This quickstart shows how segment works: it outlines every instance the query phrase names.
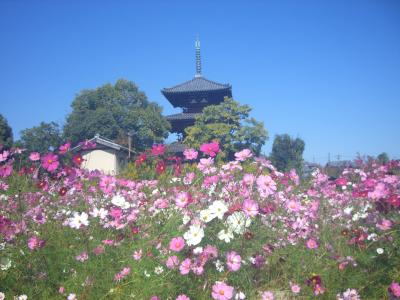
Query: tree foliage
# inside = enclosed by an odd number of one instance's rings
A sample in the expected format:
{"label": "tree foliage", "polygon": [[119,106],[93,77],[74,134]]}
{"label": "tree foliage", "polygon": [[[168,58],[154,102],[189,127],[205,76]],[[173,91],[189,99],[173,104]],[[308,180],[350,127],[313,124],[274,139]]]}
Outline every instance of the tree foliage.
{"label": "tree foliage", "polygon": [[20,139],[18,142],[18,146],[28,150],[25,152],[29,153],[35,151],[35,152],[46,153],[54,149],[56,149],[63,143],[62,134],[60,128],[58,124],[54,122],[47,123],[42,122],[37,126],[23,130],[22,129]]}
{"label": "tree foliage", "polygon": [[121,79],[114,84],[106,84],[94,90],[83,90],[74,100],[71,105],[72,111],[68,117],[64,130],[64,136],[74,144],[82,140],[91,138],[97,133],[107,138],[121,142],[126,144],[128,132],[132,132],[133,147],[141,151],[155,143],[161,142],[168,136],[169,124],[161,114],[162,109],[158,104],[148,101],[146,96],[133,82]]}
{"label": "tree foliage", "polygon": [[305,147],[305,142],[299,138],[293,139],[287,134],[283,134],[281,135],[276,135],[273,143],[272,152],[270,158],[273,164],[281,171],[288,171],[291,169],[295,169],[300,173],[302,169],[303,159],[302,155]]}
{"label": "tree foliage", "polygon": [[202,114],[197,117],[194,125],[185,129],[186,135],[184,142],[188,146],[197,148],[202,144],[213,140],[219,142],[222,149],[227,157],[231,158],[235,152],[248,148],[252,150],[257,155],[259,155],[262,147],[268,139],[268,134],[262,122],[259,122],[249,116],[251,109],[248,105],[242,105],[230,98],[225,98],[224,102],[218,105],[213,105],[205,107]]}
{"label": "tree foliage", "polygon": [[388,163],[390,160],[388,154],[385,152],[382,153],[377,156],[377,159],[381,165],[382,163],[383,165]]}
{"label": "tree foliage", "polygon": [[3,147],[8,148],[9,148],[12,146],[13,142],[13,136],[12,129],[9,125],[5,117],[2,117],[4,116],[0,114],[0,145],[3,145]]}

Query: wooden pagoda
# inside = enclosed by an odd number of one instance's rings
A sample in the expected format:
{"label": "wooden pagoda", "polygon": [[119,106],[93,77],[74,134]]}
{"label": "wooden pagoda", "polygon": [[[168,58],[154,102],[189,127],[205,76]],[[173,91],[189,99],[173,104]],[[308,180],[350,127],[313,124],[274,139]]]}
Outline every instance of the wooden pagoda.
{"label": "wooden pagoda", "polygon": [[185,135],[185,128],[194,125],[195,117],[200,114],[205,107],[209,105],[215,105],[223,102],[225,97],[232,98],[232,88],[230,84],[221,84],[207,79],[202,76],[201,69],[200,41],[197,39],[195,43],[196,55],[196,71],[195,76],[193,79],[170,88],[165,88],[161,90],[162,93],[173,106],[174,108],[178,107],[183,109],[181,113],[166,116],[166,118],[171,124],[171,132],[177,133],[182,139]]}

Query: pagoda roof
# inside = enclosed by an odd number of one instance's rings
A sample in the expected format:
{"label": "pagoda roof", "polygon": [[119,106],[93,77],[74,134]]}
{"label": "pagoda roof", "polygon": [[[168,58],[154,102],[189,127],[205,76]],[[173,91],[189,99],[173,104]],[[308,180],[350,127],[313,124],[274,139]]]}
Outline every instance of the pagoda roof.
{"label": "pagoda roof", "polygon": [[230,90],[232,85],[228,84],[221,84],[214,81],[209,80],[201,76],[198,76],[190,80],[183,83],[170,88],[166,88],[162,89],[163,95],[175,93],[181,93],[202,92],[213,91]]}
{"label": "pagoda roof", "polygon": [[202,114],[200,113],[177,113],[179,114],[175,114],[166,116],[166,119],[169,120],[180,120],[195,119],[196,116]]}

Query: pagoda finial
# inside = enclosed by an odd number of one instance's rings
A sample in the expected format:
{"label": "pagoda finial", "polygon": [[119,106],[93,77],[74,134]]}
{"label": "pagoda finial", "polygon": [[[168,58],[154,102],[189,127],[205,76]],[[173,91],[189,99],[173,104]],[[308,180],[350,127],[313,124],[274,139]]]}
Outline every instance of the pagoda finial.
{"label": "pagoda finial", "polygon": [[202,77],[201,70],[201,63],[200,46],[200,41],[198,35],[195,42],[196,56],[196,72],[195,77]]}

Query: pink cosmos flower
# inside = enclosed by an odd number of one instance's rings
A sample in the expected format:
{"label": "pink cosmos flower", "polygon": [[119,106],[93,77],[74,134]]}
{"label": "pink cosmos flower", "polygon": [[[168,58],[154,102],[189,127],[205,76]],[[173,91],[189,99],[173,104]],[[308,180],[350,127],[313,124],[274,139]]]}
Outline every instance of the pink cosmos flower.
{"label": "pink cosmos flower", "polygon": [[290,200],[287,204],[287,208],[292,212],[298,212],[300,209],[301,208],[301,204],[299,202],[294,200]]}
{"label": "pink cosmos flower", "polygon": [[1,177],[5,178],[10,176],[12,174],[13,170],[13,166],[10,164],[7,164],[0,166],[0,177]]}
{"label": "pink cosmos flower", "polygon": [[58,291],[61,295],[62,294],[65,292],[65,288],[62,286],[60,286]]}
{"label": "pink cosmos flower", "polygon": [[243,203],[242,208],[244,213],[249,217],[253,217],[257,215],[258,213],[259,208],[258,203],[250,199],[246,199]]}
{"label": "pink cosmos flower", "polygon": [[68,142],[64,144],[59,147],[59,152],[60,154],[64,154],[70,149],[71,143]]}
{"label": "pink cosmos flower", "polygon": [[85,251],[83,251],[83,252],[76,256],[75,259],[78,261],[83,262],[89,259],[88,253]]}
{"label": "pink cosmos flower", "polygon": [[191,267],[191,260],[189,258],[185,258],[187,259],[183,260],[179,268],[180,269],[180,273],[183,275],[187,275],[190,271]]}
{"label": "pink cosmos flower", "polygon": [[37,248],[41,248],[45,245],[45,241],[44,240],[40,240],[37,236],[32,236],[28,241],[27,243],[30,250],[33,250]]}
{"label": "pink cosmos flower", "polygon": [[134,260],[139,261],[141,259],[142,255],[142,251],[141,249],[139,250],[134,251],[133,255],[132,255],[134,259]]}
{"label": "pink cosmos flower", "polygon": [[165,145],[161,144],[157,144],[159,145],[153,145],[151,151],[152,155],[154,156],[158,156],[164,154],[166,149]]}
{"label": "pink cosmos flower", "polygon": [[177,194],[175,200],[176,206],[183,208],[187,206],[190,202],[190,194],[186,192],[181,192]]}
{"label": "pink cosmos flower", "polygon": [[185,244],[185,242],[183,238],[181,237],[176,237],[172,239],[169,244],[169,249],[172,251],[179,252],[184,248]]}
{"label": "pink cosmos flower", "polygon": [[178,257],[174,255],[174,256],[167,257],[169,258],[167,260],[166,263],[167,268],[172,269],[178,266],[180,262],[179,261]]}
{"label": "pink cosmos flower", "polygon": [[198,152],[191,148],[192,149],[185,149],[183,153],[183,154],[185,157],[185,159],[189,160],[193,160],[197,159],[198,156]]}
{"label": "pink cosmos flower", "polygon": [[212,290],[212,295],[213,299],[218,300],[227,300],[232,299],[233,295],[234,288],[225,284],[224,282],[217,282],[213,285]]}
{"label": "pink cosmos flower", "polygon": [[4,150],[1,154],[0,152],[0,162],[2,162],[6,161],[9,155],[9,151]]}
{"label": "pink cosmos flower", "polygon": [[190,300],[190,298],[184,294],[179,295],[176,299],[177,300]]}
{"label": "pink cosmos flower", "polygon": [[252,157],[252,153],[250,149],[245,149],[239,152],[235,153],[235,159],[238,161],[244,161],[249,158]]}
{"label": "pink cosmos flower", "polygon": [[315,249],[319,247],[317,246],[319,246],[317,241],[316,240],[311,238],[312,239],[307,240],[306,244],[307,248],[311,249]]}
{"label": "pink cosmos flower", "polygon": [[296,294],[300,293],[301,289],[301,287],[297,284],[290,282],[291,291],[295,294]]}
{"label": "pink cosmos flower", "polygon": [[57,169],[59,165],[58,156],[52,153],[48,153],[41,159],[42,167],[49,172],[53,172]]}
{"label": "pink cosmos flower", "polygon": [[29,159],[32,161],[36,161],[40,160],[40,153],[36,152],[32,152],[29,156]]}
{"label": "pink cosmos flower", "polygon": [[256,179],[254,175],[252,174],[246,173],[248,174],[244,174],[243,178],[243,182],[247,185],[253,185],[253,183],[254,183]]}
{"label": "pink cosmos flower", "polygon": [[268,175],[260,175],[257,179],[256,181],[258,189],[259,192],[262,197],[268,197],[268,196],[273,194],[276,190],[277,189],[275,181]]}
{"label": "pink cosmos flower", "polygon": [[387,219],[383,219],[380,224],[378,224],[375,226],[384,231],[387,230],[391,229],[392,225],[393,227],[393,223],[392,221]]}
{"label": "pink cosmos flower", "polygon": [[220,148],[218,142],[210,142],[212,143],[202,144],[200,147],[200,151],[207,155],[212,156],[210,157],[215,157],[218,152],[219,152]]}
{"label": "pink cosmos flower", "polygon": [[227,253],[227,265],[229,270],[234,272],[239,270],[241,265],[241,257],[234,251],[232,251]]}
{"label": "pink cosmos flower", "polygon": [[267,291],[263,292],[261,296],[262,298],[262,300],[274,300],[275,298],[274,299],[274,294],[270,291]]}
{"label": "pink cosmos flower", "polygon": [[392,282],[390,286],[389,287],[389,291],[396,297],[400,297],[400,284],[396,282]]}
{"label": "pink cosmos flower", "polygon": [[118,273],[114,276],[114,281],[120,281],[124,278],[130,274],[131,270],[131,268],[130,267],[126,267],[124,268]]}
{"label": "pink cosmos flower", "polygon": [[335,185],[341,186],[345,186],[347,184],[347,180],[345,178],[341,177],[337,179],[336,179],[335,183],[337,184]]}

